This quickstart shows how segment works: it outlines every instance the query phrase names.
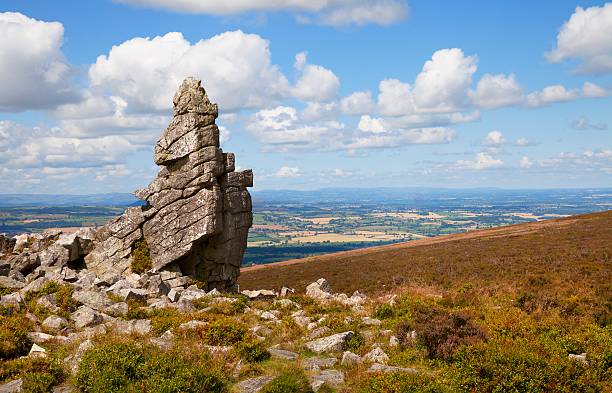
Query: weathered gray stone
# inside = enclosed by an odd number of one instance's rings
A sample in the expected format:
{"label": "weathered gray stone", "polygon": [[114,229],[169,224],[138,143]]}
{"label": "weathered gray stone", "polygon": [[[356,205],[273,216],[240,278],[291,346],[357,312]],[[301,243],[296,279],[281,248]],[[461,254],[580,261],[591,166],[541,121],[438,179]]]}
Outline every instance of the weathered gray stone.
{"label": "weathered gray stone", "polygon": [[336,388],[344,383],[344,374],[342,371],[330,369],[321,371],[315,374],[310,377],[311,384],[311,388],[316,392],[324,385],[328,385]]}
{"label": "weathered gray stone", "polygon": [[312,357],[310,358],[304,359],[301,363],[302,368],[308,371],[317,371],[332,367],[339,361],[333,357],[322,358],[324,357]]}
{"label": "weathered gray stone", "polygon": [[291,351],[275,348],[269,348],[268,350],[272,356],[272,357],[284,360],[296,360],[299,355],[296,353]]}
{"label": "weathered gray stone", "polygon": [[29,332],[27,335],[28,337],[33,343],[38,344],[42,344],[49,341],[54,339],[54,336],[52,335],[41,332]]}
{"label": "weathered gray stone", "polygon": [[151,321],[147,319],[140,319],[136,320],[127,320],[129,321],[119,320],[115,321],[113,325],[114,331],[119,334],[126,335],[134,334],[139,335],[145,335],[150,333],[151,329]]}
{"label": "weathered gray stone", "polygon": [[367,372],[374,373],[380,373],[378,372],[387,373],[393,373],[398,372],[413,373],[413,374],[418,372],[416,369],[412,368],[407,368],[394,366],[390,366],[378,363],[373,363],[370,367],[367,371]]}
{"label": "weathered gray stone", "polygon": [[375,347],[375,348],[371,350],[371,351],[364,355],[362,359],[367,362],[386,364],[389,360],[389,358],[387,354],[379,347]]}
{"label": "weathered gray stone", "polygon": [[123,298],[124,302],[129,303],[127,302],[133,301],[139,303],[145,303],[147,299],[148,295],[148,291],[144,289],[137,289],[132,288],[128,289],[124,289],[120,291],[121,295]]}
{"label": "weathered gray stone", "polygon": [[[211,103],[198,80],[187,77],[174,96],[174,118],[156,143],[154,156],[155,162],[162,167],[157,176],[147,187],[136,191],[136,196],[145,201],[147,205],[127,209],[124,214],[96,231],[91,251],[85,258],[86,266],[101,275],[111,269],[124,275],[129,274],[135,245],[146,243],[154,271],[162,270],[161,278],[170,288],[156,282],[147,284],[152,296],[166,295],[171,288],[190,284],[180,276],[196,276],[208,284],[208,289],[236,290],[239,270],[246,245],[248,230],[252,224],[252,203],[247,188],[253,185],[253,171],[235,172],[235,156],[219,149],[219,130],[215,123],[218,112],[217,104]],[[61,242],[70,249],[70,259],[76,251],[70,237],[66,236]]]}
{"label": "weathered gray stone", "polygon": [[62,328],[68,324],[67,320],[59,316],[55,315],[52,315],[48,317],[42,322],[42,326],[48,329],[57,330],[61,329]]}
{"label": "weathered gray stone", "polygon": [[272,290],[267,290],[264,289],[260,290],[245,290],[240,293],[250,298],[248,299],[250,300],[263,300],[275,298],[277,295],[276,291]]}
{"label": "weathered gray stone", "polygon": [[347,341],[351,339],[355,333],[351,331],[335,334],[330,336],[307,342],[305,345],[307,349],[317,353],[330,352],[337,352],[342,351],[345,349]]}
{"label": "weathered gray stone", "polygon": [[31,357],[45,357],[47,356],[46,351],[44,348],[36,344],[33,344],[30,351],[29,352],[28,356]]}
{"label": "weathered gray stone", "polygon": [[0,276],[0,286],[14,290],[18,290],[22,288],[26,285],[25,283],[5,276]]}
{"label": "weathered gray stone", "polygon": [[323,277],[318,280],[310,284],[306,288],[306,295],[312,298],[317,299],[329,299],[333,297],[333,292],[330,284]]}
{"label": "weathered gray stone", "polygon": [[248,379],[240,382],[235,385],[235,389],[237,393],[255,393],[259,392],[262,388],[274,379],[274,377],[266,375],[267,376],[261,376]]}
{"label": "weathered gray stone", "polygon": [[77,290],[73,292],[72,297],[75,300],[85,305],[90,307],[95,310],[104,312],[107,308],[113,305],[113,303],[104,292],[93,290]]}
{"label": "weathered gray stone", "polygon": [[97,325],[103,322],[103,318],[102,314],[91,308],[87,306],[80,306],[75,312],[71,314],[71,318],[74,322],[75,328],[80,329],[84,327],[93,326]]}
{"label": "weathered gray stone", "polygon": [[15,393],[22,392],[23,390],[23,379],[18,379],[5,383],[0,384],[0,393]]}
{"label": "weathered gray stone", "polygon": [[583,353],[581,354],[570,354],[568,355],[568,359],[572,360],[577,361],[586,365],[590,364],[589,363],[587,359],[587,353]]}
{"label": "weathered gray stone", "polygon": [[341,363],[344,366],[349,366],[361,363],[363,362],[362,358],[358,355],[354,353],[349,351],[345,351],[342,356]]}

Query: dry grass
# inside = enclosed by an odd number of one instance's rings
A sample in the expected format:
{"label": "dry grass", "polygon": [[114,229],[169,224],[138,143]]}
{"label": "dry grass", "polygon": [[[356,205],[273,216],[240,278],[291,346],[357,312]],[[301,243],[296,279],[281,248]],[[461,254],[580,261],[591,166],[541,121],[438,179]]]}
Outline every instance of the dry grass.
{"label": "dry grass", "polygon": [[[573,299],[574,304],[567,304],[568,313],[574,307],[593,308],[593,312],[601,312],[612,304],[610,273],[612,269],[612,211],[517,225],[392,245],[319,256],[283,263],[244,269],[240,278],[240,289],[276,288],[284,285],[303,291],[306,285],[323,276],[332,284],[335,291],[349,293],[358,290],[372,294],[392,291],[399,287],[432,287],[440,290],[455,289],[468,284],[489,295],[508,294],[514,298],[525,293],[527,303],[531,294],[537,294],[537,299]],[[547,304],[526,304],[531,308],[545,307]]]}

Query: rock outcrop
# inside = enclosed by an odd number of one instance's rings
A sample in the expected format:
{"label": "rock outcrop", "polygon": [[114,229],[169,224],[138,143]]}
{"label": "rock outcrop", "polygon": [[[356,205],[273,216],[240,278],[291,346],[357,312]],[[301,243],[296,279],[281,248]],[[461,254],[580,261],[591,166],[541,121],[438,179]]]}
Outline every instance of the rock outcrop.
{"label": "rock outcrop", "polygon": [[168,270],[195,277],[207,283],[208,289],[235,290],[240,267],[247,240],[248,231],[252,223],[252,203],[247,187],[252,187],[253,181],[252,171],[235,172],[235,161],[233,153],[224,153],[219,146],[219,130],[215,123],[218,113],[218,106],[210,102],[198,79],[186,78],[174,96],[174,116],[168,127],[162,134],[155,147],[154,160],[161,168],[156,178],[145,188],[136,191],[135,195],[146,203],[142,206],[130,208],[121,216],[99,229],[95,234],[93,250],[85,257],[86,267],[101,276],[112,271],[122,275],[129,275],[135,248],[140,246],[149,253],[152,271]]}

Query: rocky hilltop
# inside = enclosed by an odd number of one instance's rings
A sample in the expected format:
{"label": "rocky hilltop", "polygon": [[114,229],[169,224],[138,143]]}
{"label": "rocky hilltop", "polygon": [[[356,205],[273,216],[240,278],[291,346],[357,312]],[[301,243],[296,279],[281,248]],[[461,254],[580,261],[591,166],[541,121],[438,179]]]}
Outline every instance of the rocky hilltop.
{"label": "rocky hilltop", "polygon": [[23,235],[15,239],[1,238],[0,251],[6,258],[2,265],[3,274],[21,282],[30,282],[40,277],[59,278],[76,281],[82,278],[81,270],[111,285],[116,283],[119,279],[137,271],[153,282],[160,282],[162,294],[167,294],[173,287],[181,287],[194,279],[204,283],[207,290],[235,291],[249,228],[252,224],[252,203],[247,188],[253,185],[252,171],[235,172],[235,156],[231,153],[223,153],[219,143],[219,128],[214,124],[218,114],[218,105],[211,103],[199,80],[186,78],[174,96],[173,119],[155,145],[154,160],[161,168],[155,179],[145,188],[136,191],[135,195],[144,201],[143,206],[129,208],[121,216],[98,229],[84,228],[75,233],[47,232],[41,235]]}

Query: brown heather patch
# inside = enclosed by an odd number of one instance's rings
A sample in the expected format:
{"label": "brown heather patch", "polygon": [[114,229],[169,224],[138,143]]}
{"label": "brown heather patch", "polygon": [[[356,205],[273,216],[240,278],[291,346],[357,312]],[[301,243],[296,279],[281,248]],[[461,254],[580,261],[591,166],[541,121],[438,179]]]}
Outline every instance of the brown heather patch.
{"label": "brown heather patch", "polygon": [[[510,302],[518,302],[526,312],[538,314],[552,308],[562,309],[568,315],[591,315],[604,325],[610,323],[612,308],[612,285],[609,280],[612,267],[612,211],[471,232],[399,244],[325,255],[260,267],[243,269],[240,279],[240,289],[275,288],[281,284],[302,291],[310,283],[323,276],[329,281],[336,292],[351,293],[358,290],[371,294],[395,292],[400,288],[417,288],[425,296],[443,295],[449,291],[454,292],[467,285],[474,294],[506,299]],[[446,299],[451,303],[469,301],[470,293],[463,296],[455,294],[453,299]]]}

